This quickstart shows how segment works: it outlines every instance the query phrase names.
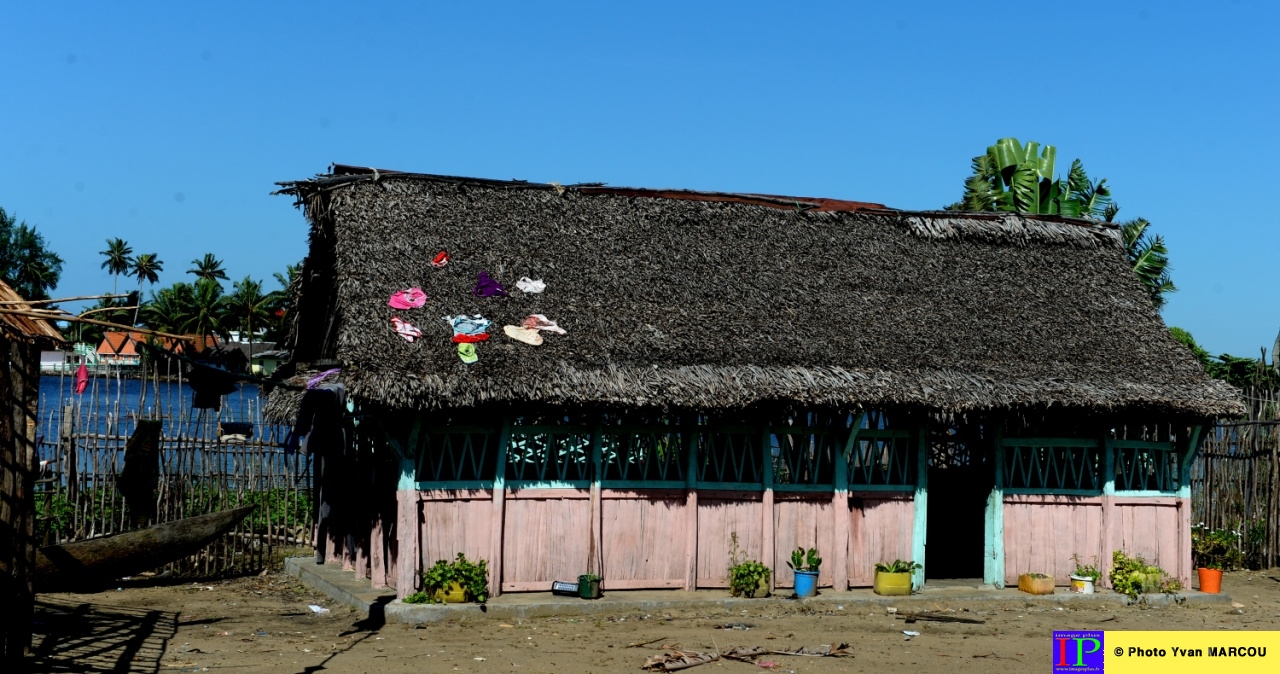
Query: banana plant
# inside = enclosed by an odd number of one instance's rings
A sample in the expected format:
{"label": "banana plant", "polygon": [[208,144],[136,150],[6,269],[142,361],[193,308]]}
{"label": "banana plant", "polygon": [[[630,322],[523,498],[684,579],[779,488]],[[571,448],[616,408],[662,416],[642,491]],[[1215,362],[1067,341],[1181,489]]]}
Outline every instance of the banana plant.
{"label": "banana plant", "polygon": [[1002,138],[988,148],[986,153],[972,160],[973,174],[966,183],[962,210],[989,211],[993,210],[1078,217],[1102,218],[1110,201],[1110,193],[1104,179],[1095,184],[1090,182],[1079,159],[1073,161],[1066,184],[1054,176],[1056,161],[1056,147],[1031,141],[1024,145],[1015,138]]}

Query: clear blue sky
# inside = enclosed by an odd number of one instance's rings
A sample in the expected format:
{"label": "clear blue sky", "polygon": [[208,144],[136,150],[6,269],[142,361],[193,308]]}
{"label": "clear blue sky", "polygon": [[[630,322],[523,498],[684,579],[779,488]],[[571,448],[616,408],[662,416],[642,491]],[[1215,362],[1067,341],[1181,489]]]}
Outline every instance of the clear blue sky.
{"label": "clear blue sky", "polygon": [[510,3],[147,3],[12,3],[0,22],[0,206],[37,227],[67,262],[59,295],[99,292],[111,288],[98,254],[107,237],[123,236],[139,252],[157,251],[165,264],[161,284],[182,280],[191,260],[209,251],[226,260],[230,275],[265,279],[305,254],[306,225],[288,198],[268,196],[275,182],[323,173],[331,162],[481,177],[797,194],[874,201],[905,209],[933,209],[958,199],[971,157],[1003,135],[1055,144],[1062,165],[1079,156],[1093,176],[1109,178],[1125,217],[1144,216],[1167,238],[1179,290],[1164,312],[1167,323],[1188,328],[1210,351],[1253,355],[1280,330],[1280,296],[1276,276],[1280,229],[1275,205],[1280,111],[1280,3],[1238,2],[1041,3],[778,2]]}

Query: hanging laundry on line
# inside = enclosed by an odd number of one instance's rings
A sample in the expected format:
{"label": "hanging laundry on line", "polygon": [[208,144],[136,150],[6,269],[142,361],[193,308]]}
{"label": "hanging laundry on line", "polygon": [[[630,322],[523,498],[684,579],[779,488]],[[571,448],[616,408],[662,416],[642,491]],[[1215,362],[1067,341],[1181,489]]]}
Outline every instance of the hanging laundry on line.
{"label": "hanging laundry on line", "polygon": [[521,325],[525,328],[537,331],[544,331],[551,332],[562,335],[566,334],[566,331],[544,315],[540,314],[534,314],[525,318]]}
{"label": "hanging laundry on line", "polygon": [[500,296],[505,297],[509,296],[503,285],[494,279],[485,271],[481,271],[478,275],[477,281],[473,290],[473,294],[480,297],[487,297]]}
{"label": "hanging laundry on line", "polygon": [[395,332],[407,341],[411,343],[416,339],[422,336],[421,330],[397,316],[393,316],[390,320]]}
{"label": "hanging laundry on line", "polygon": [[433,268],[441,268],[447,265],[450,259],[450,257],[447,251],[442,250],[438,252],[430,263]]}
{"label": "hanging laundry on line", "polygon": [[535,280],[528,277],[522,277],[516,284],[519,290],[526,293],[540,293],[544,291],[546,287],[546,283],[541,280]]}
{"label": "hanging laundry on line", "polygon": [[399,290],[392,294],[387,304],[394,308],[403,310],[422,307],[425,303],[427,299],[427,295],[423,292],[421,288],[415,287],[409,289]]}

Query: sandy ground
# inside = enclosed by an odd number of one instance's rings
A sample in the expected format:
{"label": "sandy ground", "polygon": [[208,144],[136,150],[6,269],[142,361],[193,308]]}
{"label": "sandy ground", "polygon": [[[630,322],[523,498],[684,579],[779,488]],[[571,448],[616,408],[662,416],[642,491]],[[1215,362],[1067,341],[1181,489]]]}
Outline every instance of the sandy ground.
{"label": "sandy ground", "polygon": [[[518,673],[639,671],[647,656],[662,652],[664,646],[700,651],[722,651],[736,646],[787,647],[848,643],[854,658],[813,658],[779,655],[762,657],[780,672],[915,672],[940,666],[950,674],[992,671],[1047,671],[1052,629],[1169,630],[1280,630],[1280,568],[1266,572],[1229,573],[1223,585],[1238,605],[1148,607],[1107,605],[1059,606],[1037,601],[992,603],[946,601],[903,604],[902,611],[935,610],[986,621],[982,624],[905,623],[881,606],[854,605],[813,610],[794,604],[731,613],[719,610],[642,614],[627,613],[505,622],[495,619],[469,619],[417,627],[373,624],[284,574],[203,583],[129,587],[92,594],[46,594],[39,600],[35,672],[379,672],[513,672]],[[693,672],[760,671],[761,666],[724,660],[694,668]],[[908,641],[902,632],[906,628],[922,633]],[[309,603],[330,609],[324,613],[312,612]],[[627,647],[653,640],[652,646]]]}

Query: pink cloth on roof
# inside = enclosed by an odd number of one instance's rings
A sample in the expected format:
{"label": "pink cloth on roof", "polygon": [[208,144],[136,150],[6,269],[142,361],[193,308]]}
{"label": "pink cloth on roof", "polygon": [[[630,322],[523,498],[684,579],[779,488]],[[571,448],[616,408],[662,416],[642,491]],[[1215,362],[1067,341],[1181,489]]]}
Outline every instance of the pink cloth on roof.
{"label": "pink cloth on roof", "polygon": [[397,309],[405,309],[418,308],[423,306],[427,299],[427,295],[419,287],[408,288],[410,289],[399,290],[392,294],[387,305]]}
{"label": "pink cloth on roof", "polygon": [[421,330],[397,316],[392,316],[390,320],[394,330],[398,334],[411,344],[416,339],[422,336]]}

